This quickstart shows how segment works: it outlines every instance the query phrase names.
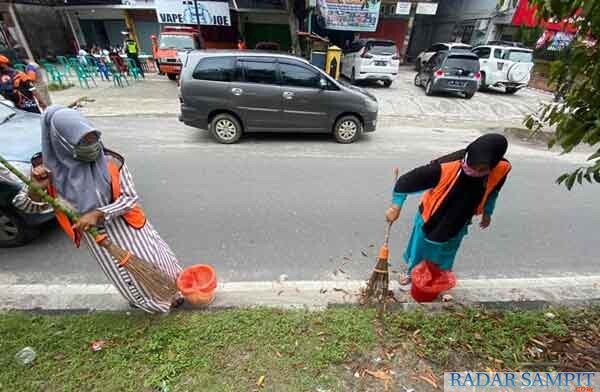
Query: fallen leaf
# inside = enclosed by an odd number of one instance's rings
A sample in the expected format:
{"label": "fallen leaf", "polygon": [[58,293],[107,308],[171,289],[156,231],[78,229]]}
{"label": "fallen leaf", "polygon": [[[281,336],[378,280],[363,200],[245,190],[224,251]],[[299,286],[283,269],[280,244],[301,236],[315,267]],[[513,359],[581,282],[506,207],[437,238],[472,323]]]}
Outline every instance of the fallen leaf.
{"label": "fallen leaf", "polygon": [[346,273],[344,270],[340,269],[339,268],[339,272],[343,274],[347,274]]}
{"label": "fallen leaf", "polygon": [[338,292],[342,292],[347,295],[351,295],[350,294],[347,290],[339,288],[333,288],[334,291]]}
{"label": "fallen leaf", "polygon": [[431,385],[435,388],[437,389],[438,387],[437,383],[432,379],[428,377],[423,375],[419,375],[419,379],[420,379],[426,382]]}
{"label": "fallen leaf", "polygon": [[370,243],[369,248],[374,248],[375,246],[375,244],[371,244]]}
{"label": "fallen leaf", "polygon": [[365,257],[369,257],[366,251],[365,250],[361,250],[361,254]]}
{"label": "fallen leaf", "polygon": [[320,293],[323,294],[327,293],[328,290],[326,289],[322,289],[321,288]]}
{"label": "fallen leaf", "polygon": [[381,370],[375,371],[373,371],[366,369],[365,372],[366,373],[378,379],[386,381],[389,380],[393,379],[392,378],[390,375],[385,372]]}
{"label": "fallen leaf", "polygon": [[284,294],[284,290],[282,290],[278,292],[277,295],[280,296],[283,292]]}
{"label": "fallen leaf", "polygon": [[283,356],[280,352],[276,351],[275,354],[277,357],[282,358]]}
{"label": "fallen leaf", "polygon": [[421,331],[422,330],[418,329],[413,333],[413,337],[417,337],[421,332]]}
{"label": "fallen leaf", "polygon": [[351,261],[351,258],[347,256],[344,256],[343,259],[346,260]]}
{"label": "fallen leaf", "polygon": [[478,340],[483,340],[483,339],[482,335],[478,333],[474,333],[474,338]]}
{"label": "fallen leaf", "polygon": [[260,387],[264,386],[265,378],[264,374],[263,376],[260,376],[256,383],[256,385]]}
{"label": "fallen leaf", "polygon": [[66,358],[66,355],[63,353],[57,353],[53,358],[58,361],[60,361]]}

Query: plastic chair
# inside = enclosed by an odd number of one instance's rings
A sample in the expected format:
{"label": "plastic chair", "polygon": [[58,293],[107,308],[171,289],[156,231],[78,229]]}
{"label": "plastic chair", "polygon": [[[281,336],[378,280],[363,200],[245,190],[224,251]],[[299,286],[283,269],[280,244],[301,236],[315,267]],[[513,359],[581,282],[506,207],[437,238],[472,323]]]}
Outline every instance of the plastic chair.
{"label": "plastic chair", "polygon": [[64,85],[63,80],[67,80],[68,79],[67,75],[64,74],[57,69],[57,67],[51,64],[47,63],[43,63],[43,66],[47,73],[50,78],[50,82],[53,83],[57,83],[61,85]]}
{"label": "plastic chair", "polygon": [[22,72],[26,72],[26,65],[21,63],[17,63],[13,65],[13,67],[14,69]]}
{"label": "plastic chair", "polygon": [[90,55],[88,55],[87,57],[86,55],[86,60],[87,64],[86,69],[89,74],[94,74],[95,76],[99,76],[98,62],[99,62],[94,56]]}
{"label": "plastic chair", "polygon": [[129,87],[129,83],[127,78],[126,75],[117,68],[113,62],[107,64],[109,71],[113,78],[113,82],[115,86],[124,87],[125,87],[123,83],[124,81]]}
{"label": "plastic chair", "polygon": [[135,61],[133,59],[127,58],[126,61],[129,75],[133,77],[135,79],[133,80],[138,80],[144,78],[144,77],[140,69],[137,65]]}
{"label": "plastic chair", "polygon": [[93,83],[95,87],[97,87],[97,83],[95,81],[94,77],[90,74],[87,71],[83,66],[78,66],[80,67],[75,68],[76,73],[79,83],[82,89],[84,84],[88,89],[90,88],[89,81],[91,80]]}
{"label": "plastic chair", "polygon": [[65,71],[65,74],[70,75],[72,75],[72,67],[68,60],[66,56],[57,56],[57,58],[59,62],[63,67]]}

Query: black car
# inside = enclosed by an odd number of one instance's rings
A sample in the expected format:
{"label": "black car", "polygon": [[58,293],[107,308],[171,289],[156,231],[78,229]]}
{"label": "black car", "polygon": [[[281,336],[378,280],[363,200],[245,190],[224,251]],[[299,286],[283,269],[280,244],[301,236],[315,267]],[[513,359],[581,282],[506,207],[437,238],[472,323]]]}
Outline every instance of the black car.
{"label": "black car", "polygon": [[[40,116],[17,109],[0,102],[0,154],[23,173],[29,174],[31,167],[30,159],[33,155],[41,150],[40,127]],[[37,214],[26,214],[16,209],[12,203],[14,196],[23,188],[23,183],[0,164],[0,248],[23,245],[36,237],[39,232],[39,226],[54,219],[54,213],[50,210]]]}
{"label": "black car", "polygon": [[475,54],[463,51],[442,51],[435,54],[416,75],[414,82],[416,86],[424,87],[426,95],[432,95],[437,92],[456,92],[463,93],[466,99],[471,99],[478,89],[481,77],[479,59]]}

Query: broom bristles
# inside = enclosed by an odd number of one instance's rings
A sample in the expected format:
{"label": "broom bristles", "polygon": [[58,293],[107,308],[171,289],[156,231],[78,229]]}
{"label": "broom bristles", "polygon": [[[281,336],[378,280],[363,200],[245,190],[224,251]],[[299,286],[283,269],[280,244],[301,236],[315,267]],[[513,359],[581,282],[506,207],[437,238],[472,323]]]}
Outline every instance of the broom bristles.
{"label": "broom bristles", "polygon": [[159,269],[154,265],[123,249],[105,237],[99,244],[106,249],[111,256],[124,268],[125,268],[146,291],[152,298],[162,302],[172,302],[175,298],[178,292],[175,280]]}
{"label": "broom bristles", "polygon": [[388,260],[387,259],[378,258],[378,261],[368,282],[364,292],[365,301],[368,302],[375,300],[380,303],[384,302],[388,295],[389,281],[389,277]]}

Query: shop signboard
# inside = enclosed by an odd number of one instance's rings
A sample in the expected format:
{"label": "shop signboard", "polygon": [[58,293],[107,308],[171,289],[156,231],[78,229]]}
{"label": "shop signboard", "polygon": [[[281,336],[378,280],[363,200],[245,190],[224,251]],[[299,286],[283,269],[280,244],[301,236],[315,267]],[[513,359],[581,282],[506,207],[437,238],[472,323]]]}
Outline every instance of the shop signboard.
{"label": "shop signboard", "polygon": [[[159,23],[166,24],[194,24],[221,26],[231,26],[231,19],[229,7],[229,2],[219,1],[207,1],[181,0],[155,0],[155,6]],[[196,14],[196,5],[198,10],[198,14]]]}
{"label": "shop signboard", "polygon": [[334,30],[374,32],[377,29],[381,0],[346,0],[342,2],[338,0],[317,0],[318,10],[324,22],[325,28]]}
{"label": "shop signboard", "polygon": [[419,2],[417,5],[416,14],[427,15],[435,15],[437,12],[438,3],[429,3]]}
{"label": "shop signboard", "polygon": [[398,2],[396,8],[396,14],[399,15],[409,15],[411,10],[411,7],[412,3],[408,2]]}

